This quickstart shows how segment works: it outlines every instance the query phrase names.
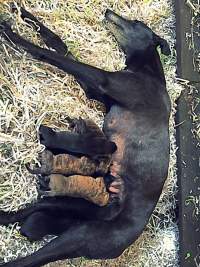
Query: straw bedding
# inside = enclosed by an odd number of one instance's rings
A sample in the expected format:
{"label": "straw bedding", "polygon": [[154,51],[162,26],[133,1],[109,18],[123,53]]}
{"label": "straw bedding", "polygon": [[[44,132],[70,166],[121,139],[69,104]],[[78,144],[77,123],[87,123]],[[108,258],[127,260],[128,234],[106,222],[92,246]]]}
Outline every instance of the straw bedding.
{"label": "straw bedding", "polygon": [[[175,220],[175,195],[177,190],[176,181],[176,152],[174,115],[176,110],[175,100],[180,96],[181,88],[175,77],[175,66],[176,62],[174,46],[175,39],[174,18],[171,1],[165,0],[101,0],[43,0],[39,1],[33,0],[22,0],[22,4],[62,38],[68,45],[71,52],[83,62],[108,70],[119,70],[124,67],[125,57],[112,36],[103,26],[102,21],[105,10],[108,7],[120,14],[132,19],[136,18],[145,22],[170,43],[172,50],[172,55],[168,57],[162,57],[167,81],[167,86],[172,102],[172,115],[170,120],[171,156],[168,178],[161,197],[149,224],[139,239],[116,260],[104,261],[87,261],[83,259],[67,260],[62,263],[53,263],[47,266],[85,266],[89,267],[108,266],[165,267],[178,266],[178,258],[177,254],[178,246],[177,226]],[[87,100],[83,91],[72,77],[51,66],[32,59],[30,55],[18,50],[0,39],[0,184],[0,209],[8,210],[16,210],[28,203],[35,200],[37,196],[35,177],[27,172],[24,164],[30,161],[37,162],[37,153],[45,148],[38,143],[37,130],[42,122],[56,129],[67,129],[66,116],[89,118],[95,121],[101,127],[103,120],[103,106],[96,102]],[[31,243],[19,234],[17,224],[6,227],[0,226],[0,262],[5,262],[20,256],[28,255],[49,241],[49,237],[40,242]],[[35,31],[31,30],[20,18],[18,14],[14,15],[9,13],[8,1],[0,0],[0,14],[11,19],[13,26],[21,35],[38,44],[45,46],[38,37]]]}

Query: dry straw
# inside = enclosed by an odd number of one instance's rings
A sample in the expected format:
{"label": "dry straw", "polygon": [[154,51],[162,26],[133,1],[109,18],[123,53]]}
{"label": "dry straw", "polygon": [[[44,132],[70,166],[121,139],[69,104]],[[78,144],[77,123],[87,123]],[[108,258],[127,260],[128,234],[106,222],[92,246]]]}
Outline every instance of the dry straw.
{"label": "dry straw", "polygon": [[[49,266],[108,266],[161,267],[178,266],[177,252],[178,248],[177,233],[177,226],[174,222],[175,194],[177,189],[176,184],[176,152],[174,116],[176,107],[175,102],[180,93],[181,89],[175,77],[175,52],[173,47],[175,40],[174,18],[170,0],[142,0],[138,1],[126,0],[43,0],[39,1],[33,0],[21,0],[22,4],[62,38],[68,44],[70,51],[83,62],[108,70],[119,70],[123,68],[125,58],[112,36],[104,27],[102,23],[103,15],[107,7],[126,17],[139,19],[147,23],[159,34],[168,40],[172,48],[172,57],[162,57],[165,69],[168,90],[172,101],[172,116],[170,122],[171,146],[171,158],[168,178],[162,195],[151,220],[141,237],[118,259],[109,261],[87,261],[83,259],[70,260],[58,265],[54,263]],[[55,128],[67,129],[66,116],[90,118],[101,126],[103,119],[103,106],[96,102],[87,100],[83,91],[71,76],[67,75],[55,68],[32,59],[31,56],[17,49],[0,39],[0,159],[0,209],[8,210],[16,210],[37,198],[35,177],[26,172],[25,163],[31,161],[37,161],[37,154],[44,148],[38,143],[37,130],[40,124],[44,123]],[[0,227],[0,261],[8,261],[17,257],[26,255],[31,253],[43,245],[46,241],[31,243],[21,236],[18,231],[18,226]],[[24,23],[18,14],[14,15],[9,13],[8,1],[0,0],[0,15],[11,19],[14,29],[26,38],[38,44],[43,45],[37,34]]]}

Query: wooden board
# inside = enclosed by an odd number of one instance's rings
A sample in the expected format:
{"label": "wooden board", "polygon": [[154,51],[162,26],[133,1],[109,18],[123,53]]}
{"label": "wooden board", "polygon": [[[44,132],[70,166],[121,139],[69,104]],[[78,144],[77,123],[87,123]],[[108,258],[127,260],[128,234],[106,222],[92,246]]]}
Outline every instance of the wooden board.
{"label": "wooden board", "polygon": [[175,0],[176,21],[177,43],[177,73],[180,78],[189,80],[194,87],[194,90],[190,91],[190,87],[186,87],[178,101],[178,110],[176,118],[177,130],[177,146],[178,144],[177,158],[179,193],[178,197],[179,219],[180,247],[180,267],[200,267],[200,180],[199,157],[199,147],[197,138],[194,133],[195,127],[197,126],[193,121],[193,109],[196,107],[195,112],[198,116],[200,113],[199,106],[196,105],[196,99],[200,97],[199,88],[200,90],[200,75],[198,71],[197,53],[200,52],[200,37],[197,35],[194,36],[194,47],[189,50],[190,43],[190,39],[187,38],[191,32],[191,19],[193,16],[191,9],[184,0]]}

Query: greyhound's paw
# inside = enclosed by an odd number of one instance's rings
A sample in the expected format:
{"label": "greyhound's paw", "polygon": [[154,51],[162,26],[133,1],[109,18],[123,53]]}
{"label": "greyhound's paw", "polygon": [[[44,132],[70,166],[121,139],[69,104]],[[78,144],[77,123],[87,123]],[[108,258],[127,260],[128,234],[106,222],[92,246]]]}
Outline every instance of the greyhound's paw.
{"label": "greyhound's paw", "polygon": [[0,25],[4,28],[11,28],[12,22],[10,15],[9,15],[6,13],[0,13]]}
{"label": "greyhound's paw", "polygon": [[29,172],[33,174],[37,174],[46,175],[52,174],[51,173],[53,166],[53,156],[52,152],[48,150],[45,150],[39,154],[39,158],[38,159],[40,163],[41,166],[40,167],[36,166],[32,167],[30,165],[26,164],[26,166]]}
{"label": "greyhound's paw", "polygon": [[10,220],[12,215],[9,213],[4,211],[0,211],[0,225],[5,225],[6,226],[10,223],[12,222]]}
{"label": "greyhound's paw", "polygon": [[54,131],[49,127],[42,125],[41,125],[39,129],[39,131],[40,143],[47,147],[48,148],[53,148],[56,141],[55,139],[56,137],[56,132]]}
{"label": "greyhound's paw", "polygon": [[11,26],[4,16],[0,14],[0,33],[3,33],[7,31],[5,30],[11,29]]}
{"label": "greyhound's paw", "polygon": [[12,2],[8,5],[10,6],[10,10],[13,14],[14,13],[18,10],[17,6],[15,2]]}

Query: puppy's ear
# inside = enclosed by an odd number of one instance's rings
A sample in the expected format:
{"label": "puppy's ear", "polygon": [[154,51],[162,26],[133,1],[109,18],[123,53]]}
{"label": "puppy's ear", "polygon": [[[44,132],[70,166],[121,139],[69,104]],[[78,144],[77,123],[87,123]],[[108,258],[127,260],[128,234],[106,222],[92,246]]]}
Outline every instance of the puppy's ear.
{"label": "puppy's ear", "polygon": [[160,37],[157,35],[156,36],[156,40],[157,46],[160,46],[162,54],[167,55],[165,56],[169,56],[171,53],[171,52],[168,42],[164,39]]}

